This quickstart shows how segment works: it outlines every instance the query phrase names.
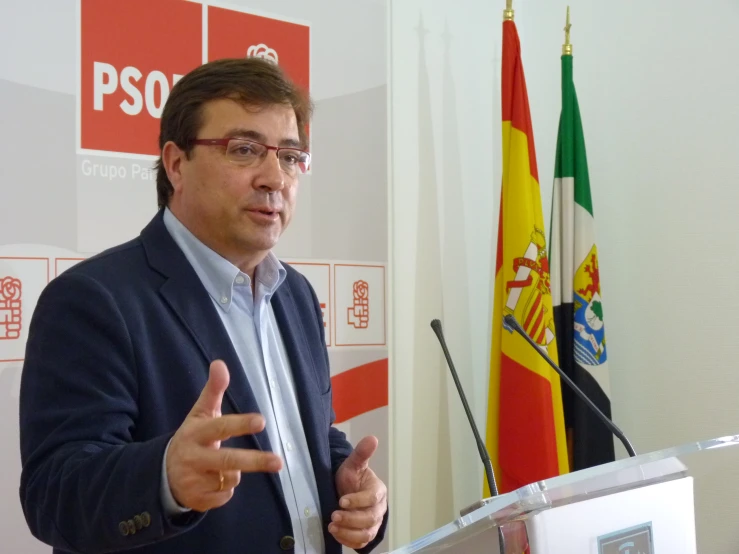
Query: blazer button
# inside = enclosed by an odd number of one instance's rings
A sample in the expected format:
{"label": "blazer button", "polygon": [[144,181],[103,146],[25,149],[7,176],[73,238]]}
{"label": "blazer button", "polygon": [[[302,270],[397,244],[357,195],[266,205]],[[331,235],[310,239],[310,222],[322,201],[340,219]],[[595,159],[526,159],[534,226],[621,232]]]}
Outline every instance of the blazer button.
{"label": "blazer button", "polygon": [[123,536],[127,536],[129,533],[127,524],[124,520],[119,523],[119,531]]}
{"label": "blazer button", "polygon": [[151,523],[151,518],[150,514],[146,511],[141,514],[142,523],[145,528],[148,527]]}
{"label": "blazer button", "polygon": [[283,550],[290,550],[294,548],[295,542],[294,538],[291,536],[283,536],[280,541],[280,548]]}
{"label": "blazer button", "polygon": [[132,535],[136,533],[136,527],[133,521],[134,520],[129,519],[126,523],[128,529],[128,533]]}
{"label": "blazer button", "polygon": [[141,530],[143,526],[143,521],[140,515],[136,515],[133,519],[137,531]]}

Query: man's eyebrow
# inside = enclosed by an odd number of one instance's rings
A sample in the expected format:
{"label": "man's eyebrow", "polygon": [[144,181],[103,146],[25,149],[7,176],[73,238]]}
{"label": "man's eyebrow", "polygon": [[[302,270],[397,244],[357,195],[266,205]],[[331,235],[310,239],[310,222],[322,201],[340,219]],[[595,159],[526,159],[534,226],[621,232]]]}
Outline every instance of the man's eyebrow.
{"label": "man's eyebrow", "polygon": [[[234,138],[243,138],[266,144],[267,140],[266,136],[259,132],[254,130],[243,128],[234,128],[227,132],[225,137]],[[280,141],[279,146],[286,147],[301,148],[301,144],[299,140],[292,138],[285,138]]]}
{"label": "man's eyebrow", "polygon": [[257,131],[252,130],[243,128],[233,128],[226,133],[225,136],[231,138],[245,138],[250,139],[261,142],[265,142],[266,138],[263,134]]}
{"label": "man's eyebrow", "polygon": [[288,138],[280,141],[280,146],[286,147],[299,148],[297,149],[302,148],[300,141],[292,138]]}

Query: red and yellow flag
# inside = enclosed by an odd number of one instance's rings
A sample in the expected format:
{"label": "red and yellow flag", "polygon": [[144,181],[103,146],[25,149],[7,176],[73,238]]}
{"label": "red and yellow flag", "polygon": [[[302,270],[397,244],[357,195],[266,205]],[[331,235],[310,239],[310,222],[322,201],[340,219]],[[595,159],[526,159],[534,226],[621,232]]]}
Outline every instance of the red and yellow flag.
{"label": "red and yellow flag", "polygon": [[[499,492],[504,493],[536,481],[568,472],[568,457],[559,377],[522,337],[505,329],[501,321],[506,314],[513,314],[528,334],[554,361],[558,361],[550,286],[549,267],[533,134],[518,35],[511,11],[507,9],[503,29],[502,68],[502,186],[497,249],[486,445],[491,456]],[[484,494],[489,495],[487,480]]]}

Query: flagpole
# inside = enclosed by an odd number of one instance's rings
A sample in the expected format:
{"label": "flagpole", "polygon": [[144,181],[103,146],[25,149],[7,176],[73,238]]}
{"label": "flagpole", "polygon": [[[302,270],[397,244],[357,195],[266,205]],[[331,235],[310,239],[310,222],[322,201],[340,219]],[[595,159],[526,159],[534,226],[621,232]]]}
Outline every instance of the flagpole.
{"label": "flagpole", "polygon": [[570,31],[571,27],[570,18],[570,7],[568,6],[567,8],[566,25],[564,29],[565,33],[565,42],[562,48],[562,56],[572,56],[573,50],[572,45],[570,42]]}
{"label": "flagpole", "polygon": [[513,21],[514,19],[514,11],[512,8],[512,1],[514,0],[506,0],[506,8],[504,11],[503,17],[504,21]]}

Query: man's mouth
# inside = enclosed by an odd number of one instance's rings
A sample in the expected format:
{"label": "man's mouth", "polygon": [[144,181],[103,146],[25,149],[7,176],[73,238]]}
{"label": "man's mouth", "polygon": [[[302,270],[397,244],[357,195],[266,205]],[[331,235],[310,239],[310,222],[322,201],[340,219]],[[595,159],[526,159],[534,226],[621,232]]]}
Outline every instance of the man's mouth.
{"label": "man's mouth", "polygon": [[274,214],[279,213],[279,209],[275,209],[274,207],[266,206],[253,206],[248,208],[248,211],[257,212],[270,215]]}
{"label": "man's mouth", "polygon": [[263,220],[273,220],[277,219],[279,215],[279,211],[268,207],[254,207],[248,209],[248,212],[258,219]]}

